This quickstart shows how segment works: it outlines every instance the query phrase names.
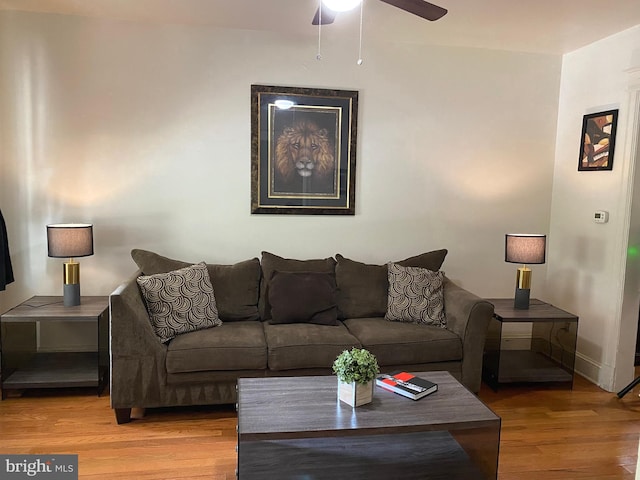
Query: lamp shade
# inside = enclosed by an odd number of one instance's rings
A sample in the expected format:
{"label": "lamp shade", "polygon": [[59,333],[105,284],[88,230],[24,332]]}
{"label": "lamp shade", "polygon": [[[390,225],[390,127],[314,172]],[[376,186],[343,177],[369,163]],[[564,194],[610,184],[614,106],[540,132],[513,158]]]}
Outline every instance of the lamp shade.
{"label": "lamp shade", "polygon": [[47,227],[48,256],[58,258],[68,258],[81,257],[93,255],[94,251],[93,244],[93,224],[54,224]]}
{"label": "lamp shade", "polygon": [[505,261],[510,263],[531,264],[541,264],[545,263],[546,245],[546,235],[538,234],[506,234],[505,239]]}

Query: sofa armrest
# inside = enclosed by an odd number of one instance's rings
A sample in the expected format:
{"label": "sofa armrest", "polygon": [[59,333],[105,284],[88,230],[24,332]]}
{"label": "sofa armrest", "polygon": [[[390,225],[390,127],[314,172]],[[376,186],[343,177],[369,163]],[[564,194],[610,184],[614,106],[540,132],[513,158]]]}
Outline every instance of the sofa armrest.
{"label": "sofa armrest", "polygon": [[158,385],[166,385],[166,374],[165,361],[168,347],[162,344],[152,329],[148,314],[135,279],[141,272],[137,272],[134,276],[118,287],[110,296],[110,391],[112,408],[127,408],[152,405],[157,397]]}
{"label": "sofa armrest", "polygon": [[462,339],[463,349],[462,374],[461,382],[476,394],[479,390],[481,382],[483,353],[488,326],[494,311],[493,305],[489,302],[482,299],[445,278],[444,295],[447,328],[455,333]]}

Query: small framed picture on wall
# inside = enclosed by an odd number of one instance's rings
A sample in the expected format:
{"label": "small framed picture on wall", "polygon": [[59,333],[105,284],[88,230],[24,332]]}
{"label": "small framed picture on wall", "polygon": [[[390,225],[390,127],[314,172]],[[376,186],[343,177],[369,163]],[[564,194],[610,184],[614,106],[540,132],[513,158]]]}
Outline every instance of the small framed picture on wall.
{"label": "small framed picture on wall", "polygon": [[584,115],[583,119],[578,171],[589,171],[612,170],[614,157],[614,152],[616,132],[618,116],[618,109],[591,114]]}

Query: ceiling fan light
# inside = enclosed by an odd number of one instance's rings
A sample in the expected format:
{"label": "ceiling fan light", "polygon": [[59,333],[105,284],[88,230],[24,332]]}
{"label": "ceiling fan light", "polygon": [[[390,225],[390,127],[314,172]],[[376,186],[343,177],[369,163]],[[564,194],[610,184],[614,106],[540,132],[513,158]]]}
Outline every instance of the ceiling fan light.
{"label": "ceiling fan light", "polygon": [[354,9],[356,7],[363,1],[361,0],[322,0],[323,4],[328,8],[334,11],[338,12],[342,12]]}

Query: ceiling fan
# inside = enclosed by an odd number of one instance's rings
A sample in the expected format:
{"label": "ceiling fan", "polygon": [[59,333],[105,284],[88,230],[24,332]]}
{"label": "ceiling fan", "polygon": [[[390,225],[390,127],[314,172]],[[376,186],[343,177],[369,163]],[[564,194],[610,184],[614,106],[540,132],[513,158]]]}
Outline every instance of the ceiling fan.
{"label": "ceiling fan", "polygon": [[[437,20],[445,15],[449,10],[422,0],[379,0],[392,5],[405,11],[431,21]],[[313,26],[321,23],[324,25],[333,23],[338,12],[327,7],[323,2],[316,12],[312,22]]]}

